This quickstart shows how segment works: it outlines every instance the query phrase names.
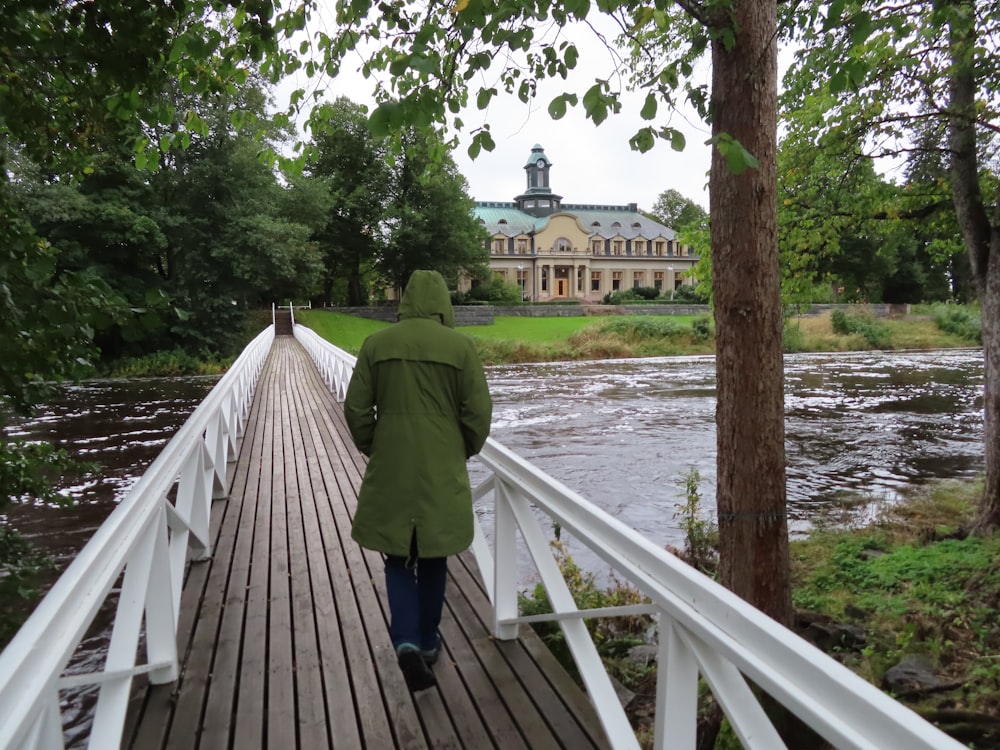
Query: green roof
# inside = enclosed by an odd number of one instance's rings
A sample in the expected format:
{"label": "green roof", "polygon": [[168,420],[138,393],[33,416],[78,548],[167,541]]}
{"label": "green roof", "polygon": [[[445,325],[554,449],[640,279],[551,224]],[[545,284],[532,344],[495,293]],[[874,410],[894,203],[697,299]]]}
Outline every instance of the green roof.
{"label": "green roof", "polygon": [[[599,206],[564,204],[556,214],[567,214],[575,216],[583,227],[593,236],[608,238],[619,236],[628,239],[639,237],[650,239],[662,237],[667,240],[677,239],[674,230],[641,214],[631,206]],[[495,203],[484,202],[476,204],[473,213],[485,226],[491,235],[502,234],[506,236],[536,233],[546,226],[552,216],[536,217],[517,209],[515,203]]]}

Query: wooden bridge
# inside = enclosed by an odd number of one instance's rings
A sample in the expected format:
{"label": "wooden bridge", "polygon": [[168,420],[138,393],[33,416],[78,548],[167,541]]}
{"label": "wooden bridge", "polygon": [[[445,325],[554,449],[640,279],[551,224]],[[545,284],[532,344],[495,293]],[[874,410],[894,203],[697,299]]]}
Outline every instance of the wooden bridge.
{"label": "wooden bridge", "polygon": [[180,675],[176,683],[156,686],[142,685],[133,694],[123,745],[141,750],[176,748],[184,750],[366,748],[573,748],[608,746],[590,701],[529,628],[522,625],[517,641],[501,641],[491,638],[492,609],[470,554],[452,559],[442,631],[444,650],[434,670],[439,684],[433,689],[410,695],[399,670],[388,632],[388,613],[381,555],[359,548],[349,534],[365,460],[351,442],[342,413],[302,346],[289,336],[277,336],[257,388],[237,462],[230,467],[230,497],[212,513],[213,554],[209,560],[191,563],[182,598],[179,629]]}

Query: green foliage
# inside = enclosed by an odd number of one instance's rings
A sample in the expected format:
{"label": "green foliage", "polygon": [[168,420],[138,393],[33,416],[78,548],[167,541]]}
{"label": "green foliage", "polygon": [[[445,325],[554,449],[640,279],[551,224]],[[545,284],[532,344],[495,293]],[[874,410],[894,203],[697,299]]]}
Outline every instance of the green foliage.
{"label": "green foliage", "polygon": [[982,344],[982,324],[981,317],[978,311],[972,308],[964,306],[938,304],[932,307],[932,316],[935,323],[941,330],[955,335],[967,340],[971,343]]}
{"label": "green foliage", "polygon": [[783,324],[782,335],[782,348],[785,353],[795,353],[805,351],[805,342],[801,327],[799,320],[786,318]]}
{"label": "green foliage", "polygon": [[519,284],[508,282],[498,276],[491,277],[472,287],[465,295],[468,300],[475,302],[485,302],[506,305],[520,304],[522,300],[522,290]]}
{"label": "green foliage", "polygon": [[652,338],[673,338],[685,333],[685,328],[671,317],[661,316],[623,316],[607,318],[597,324],[598,330],[603,334],[615,336],[627,341],[633,341]]}
{"label": "green foliage", "polygon": [[[653,625],[653,619],[646,614],[611,618],[589,618],[584,621],[590,634],[611,672],[625,683],[634,685],[648,678],[649,670],[642,671],[620,659],[630,647],[644,642],[644,638]],[[582,610],[626,606],[649,602],[638,590],[613,578],[609,586],[603,588],[597,583],[595,573],[581,570],[569,554],[568,545],[559,539],[557,529],[557,538],[549,543],[577,607]],[[556,622],[533,623],[532,627],[564,666],[573,674],[579,676],[575,664],[561,628]],[[550,614],[553,610],[543,584],[538,583],[532,591],[519,594],[519,611],[524,616]]]}
{"label": "green foliage", "polygon": [[179,349],[171,351],[162,350],[145,355],[113,362],[103,369],[104,374],[110,377],[145,377],[156,376],[171,377],[176,376],[221,374],[232,364],[232,358],[219,360],[208,354],[197,356],[190,354],[184,350]]}
{"label": "green foliage", "polygon": [[714,577],[718,567],[718,528],[712,520],[704,518],[701,506],[700,484],[701,480],[700,472],[693,465],[687,473],[678,483],[684,493],[684,502],[676,507],[680,508],[674,515],[685,535],[685,547],[683,557],[689,564],[701,572]]}
{"label": "green foliage", "polygon": [[656,300],[660,297],[660,291],[652,287],[635,287],[627,289],[607,293],[602,299],[602,304],[611,304],[615,305],[628,304],[641,304]]}
{"label": "green foliage", "polygon": [[708,341],[714,337],[714,323],[710,315],[698,315],[692,320],[691,327],[694,337],[700,341]]}
{"label": "green foliage", "polygon": [[840,309],[836,309],[831,316],[831,321],[834,332],[843,335],[849,335],[856,334],[861,335],[870,346],[881,349],[891,348],[891,333],[887,327],[877,321],[869,315],[857,313],[847,313]]}
{"label": "green foliage", "polygon": [[29,609],[28,604],[38,596],[38,579],[41,572],[51,568],[51,562],[41,554],[4,521],[0,520],[0,650],[4,647],[23,622]]}
{"label": "green foliage", "polygon": [[678,232],[693,224],[697,224],[707,219],[707,213],[700,205],[685,197],[675,189],[668,189],[660,194],[651,212],[658,221]]}
{"label": "green foliage", "polygon": [[4,507],[10,502],[32,502],[52,504],[66,504],[70,499],[53,489],[53,479],[69,472],[79,473],[96,470],[93,465],[74,462],[66,452],[46,443],[31,443],[23,441],[2,441],[0,445],[0,560],[0,648],[9,640],[27,613],[27,604],[38,595],[37,575],[50,565],[45,556],[41,554],[10,525],[2,514]]}

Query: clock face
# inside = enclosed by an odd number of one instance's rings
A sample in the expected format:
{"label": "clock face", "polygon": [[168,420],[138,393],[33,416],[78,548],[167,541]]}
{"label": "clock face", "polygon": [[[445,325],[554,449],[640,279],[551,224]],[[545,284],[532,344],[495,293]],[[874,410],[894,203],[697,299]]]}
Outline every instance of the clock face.
{"label": "clock face", "polygon": [[544,168],[545,163],[544,159],[538,159],[536,163],[537,167],[540,168]]}

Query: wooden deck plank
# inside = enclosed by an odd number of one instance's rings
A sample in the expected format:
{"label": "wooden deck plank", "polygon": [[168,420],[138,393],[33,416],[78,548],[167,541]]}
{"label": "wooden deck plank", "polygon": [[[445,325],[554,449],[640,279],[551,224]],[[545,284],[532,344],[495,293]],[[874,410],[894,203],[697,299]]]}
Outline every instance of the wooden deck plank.
{"label": "wooden deck plank", "polygon": [[[313,487],[310,474],[310,460],[306,451],[301,398],[288,398],[290,420],[286,455],[287,475],[295,480],[288,482],[287,508],[289,539],[288,549],[290,581],[298,590],[292,600],[292,608],[296,711],[299,744],[304,747],[330,747],[322,667],[317,656],[320,652],[317,630],[317,616],[319,611],[332,611],[332,592],[317,586],[313,576],[313,568],[319,568],[318,560],[322,559],[322,551],[318,550],[317,563],[311,566],[309,557],[310,537],[316,525],[308,521],[314,513]],[[292,382],[299,382],[304,363],[299,357],[293,363]]]}
{"label": "wooden deck plank", "polygon": [[587,698],[527,627],[516,642],[496,642],[488,634],[493,614],[469,553],[449,562],[449,582],[442,624],[443,653],[435,669],[438,687],[413,695],[407,691],[390,642],[382,555],[361,548],[351,540],[351,522],[366,461],[351,443],[342,410],[297,342],[279,336],[264,367],[234,471],[230,497],[212,519],[215,550],[210,562],[192,564],[182,610],[183,670],[177,684],[146,689],[133,702],[131,747],[212,750],[341,748],[350,750],[393,748],[528,749],[608,747]]}
{"label": "wooden deck plank", "polygon": [[270,400],[267,392],[272,386],[273,372],[267,370],[258,387],[258,394],[249,418],[243,444],[244,451],[238,464],[246,467],[241,484],[230,493],[229,504],[238,504],[241,513],[226,530],[235,536],[229,576],[222,570],[212,572],[219,584],[206,590],[205,607],[212,604],[211,592],[223,590],[217,606],[221,610],[217,644],[212,666],[212,678],[205,699],[205,707],[200,746],[208,748],[224,747],[232,730],[234,703],[240,676],[240,665],[247,598],[254,551],[253,542],[259,507],[260,479],[266,435],[262,425],[268,417]]}
{"label": "wooden deck plank", "polygon": [[[316,418],[307,408],[298,414],[303,435],[302,454],[305,461],[312,501],[303,505],[303,521],[306,532],[304,540],[313,590],[313,605],[316,621],[318,644],[323,644],[318,662],[325,688],[325,707],[329,725],[329,732],[336,747],[353,749],[363,747],[345,650],[345,640],[341,631],[341,621],[334,591],[335,583],[327,563],[328,554],[340,563],[334,562],[333,567],[338,570],[344,563],[336,549],[328,549],[324,543],[323,528],[329,529],[329,524],[321,520],[321,503],[328,507],[329,501],[317,448],[322,443]],[[307,386],[297,382],[296,388],[301,390]]]}
{"label": "wooden deck plank", "polygon": [[[267,738],[266,748],[295,747],[296,741],[295,677],[293,662],[293,626],[291,612],[292,595],[289,565],[289,546],[288,507],[299,501],[294,472],[294,458],[290,455],[291,417],[288,391],[285,386],[290,381],[292,365],[291,352],[286,346],[277,350],[280,382],[274,426],[275,431],[272,457],[268,613],[267,685],[265,709]],[[286,462],[289,458],[292,462],[290,476]],[[303,593],[308,599],[311,594],[307,591]]]}
{"label": "wooden deck plank", "polygon": [[268,583],[269,567],[266,559],[259,560],[270,547],[271,511],[271,497],[275,423],[279,418],[277,398],[281,385],[275,365],[280,349],[275,347],[271,351],[266,364],[271,370],[268,387],[264,394],[266,401],[259,480],[259,493],[257,499],[246,497],[247,502],[255,502],[257,510],[252,531],[252,548],[254,552],[248,578],[236,693],[235,715],[233,719],[234,747],[246,750],[263,747],[265,734],[265,706],[267,670],[268,618]]}

